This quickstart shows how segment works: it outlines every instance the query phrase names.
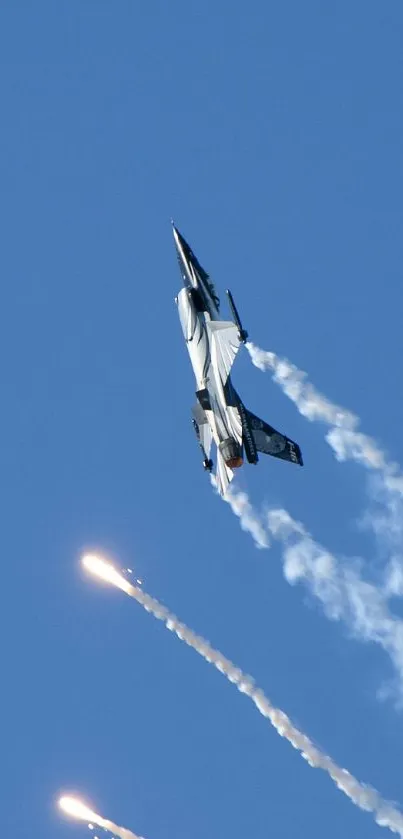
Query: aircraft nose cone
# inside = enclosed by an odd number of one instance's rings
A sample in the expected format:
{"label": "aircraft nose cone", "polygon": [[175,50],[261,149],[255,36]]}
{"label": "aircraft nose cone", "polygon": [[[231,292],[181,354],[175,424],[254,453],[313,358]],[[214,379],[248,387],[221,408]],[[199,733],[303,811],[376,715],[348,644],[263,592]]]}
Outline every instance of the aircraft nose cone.
{"label": "aircraft nose cone", "polygon": [[171,218],[172,230],[172,231],[175,243],[178,248],[180,243],[180,237],[181,239],[179,232],[176,227],[172,219]]}

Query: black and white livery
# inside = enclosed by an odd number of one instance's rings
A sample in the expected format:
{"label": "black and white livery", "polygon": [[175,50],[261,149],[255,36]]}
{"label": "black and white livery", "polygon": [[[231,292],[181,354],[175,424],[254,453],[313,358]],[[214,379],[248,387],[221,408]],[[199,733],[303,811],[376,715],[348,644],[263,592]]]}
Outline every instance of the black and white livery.
{"label": "black and white livery", "polygon": [[194,428],[202,451],[204,468],[211,472],[214,464],[210,456],[213,441],[217,450],[216,484],[220,493],[224,495],[233,477],[235,468],[242,467],[244,452],[249,463],[257,464],[259,451],[303,466],[300,448],[297,444],[256,416],[245,407],[233,386],[230,375],[231,368],[242,343],[246,343],[248,336],[242,326],[231,292],[226,291],[233,320],[221,320],[219,310],[220,302],[210,278],[177,228],[173,224],[173,232],[181,274],[184,285],[176,298],[180,320],[196,381],[196,403],[192,411]]}

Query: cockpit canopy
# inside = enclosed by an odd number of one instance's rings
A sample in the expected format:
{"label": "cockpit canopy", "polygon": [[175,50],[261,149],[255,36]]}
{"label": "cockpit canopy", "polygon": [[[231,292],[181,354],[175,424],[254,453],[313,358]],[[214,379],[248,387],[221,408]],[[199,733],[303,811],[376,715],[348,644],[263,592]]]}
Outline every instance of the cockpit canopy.
{"label": "cockpit canopy", "polygon": [[199,286],[202,293],[205,292],[210,296],[217,310],[219,311],[220,301],[213,284],[209,276],[200,263],[189,245],[176,228],[175,230],[181,247],[177,249],[177,253],[181,276],[185,285],[189,285],[190,280],[189,273],[194,276]]}

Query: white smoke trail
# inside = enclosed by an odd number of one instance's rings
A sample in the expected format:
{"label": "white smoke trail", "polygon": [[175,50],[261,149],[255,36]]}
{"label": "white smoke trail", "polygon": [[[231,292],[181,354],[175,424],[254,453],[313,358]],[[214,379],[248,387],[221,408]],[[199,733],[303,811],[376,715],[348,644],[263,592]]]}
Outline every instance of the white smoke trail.
{"label": "white smoke trail", "polygon": [[[303,373],[287,360],[278,358],[275,353],[263,351],[249,342],[247,346],[254,364],[262,370],[270,369],[285,393],[297,406],[301,414],[311,421],[318,420],[332,427],[326,436],[339,460],[351,458],[379,474],[371,477],[369,488],[372,505],[362,520],[375,532],[381,546],[393,549],[385,574],[385,581],[378,587],[362,578],[360,562],[343,563],[312,539],[309,533],[284,510],[270,510],[263,522],[253,508],[246,493],[229,488],[224,499],[240,519],[241,527],[252,535],[256,548],[270,547],[270,540],[265,526],[267,521],[269,533],[283,543],[283,564],[285,577],[292,585],[302,579],[323,605],[325,613],[330,619],[344,621],[357,638],[379,644],[389,655],[397,673],[399,704],[403,695],[403,623],[391,613],[388,603],[391,596],[403,597],[403,563],[400,554],[403,532],[403,478],[397,474],[398,467],[387,463],[386,457],[373,440],[357,431],[359,419],[347,410],[332,403],[315,389]],[[217,486],[212,475],[212,485]]]}
{"label": "white smoke trail", "polygon": [[297,729],[286,714],[273,706],[262,690],[255,686],[253,679],[245,674],[220,652],[212,647],[207,640],[196,634],[156,600],[147,594],[143,590],[132,585],[110,564],[95,556],[83,557],[83,564],[90,572],[113,584],[134,599],[146,610],[159,620],[163,621],[168,629],[219,671],[243,693],[251,699],[262,716],[268,719],[277,732],[291,744],[313,768],[320,768],[328,774],[338,788],[354,803],[363,810],[372,812],[378,825],[387,828],[403,837],[403,815],[393,804],[383,800],[376,790],[360,782],[345,769],[341,768],[328,756],[312,743],[308,737]]}
{"label": "white smoke trail", "polygon": [[312,592],[321,602],[328,617],[333,620],[344,620],[356,636],[365,641],[377,643],[388,653],[398,674],[400,694],[403,690],[403,622],[389,611],[388,600],[392,595],[401,594],[403,590],[403,572],[397,563],[388,567],[384,584],[379,587],[372,583],[364,580],[361,575],[359,562],[345,564],[315,541],[302,524],[296,521],[283,509],[271,509],[267,515],[268,526],[272,536],[282,543],[284,574],[289,583],[293,585],[302,580],[306,582]]}
{"label": "white smoke trail", "polygon": [[143,839],[127,828],[119,826],[110,820],[104,818],[92,810],[83,802],[71,796],[64,796],[59,799],[59,807],[68,815],[77,819],[95,824],[109,831],[122,839]]}
{"label": "white smoke trail", "polygon": [[372,480],[369,486],[369,492],[373,508],[365,518],[366,524],[370,526],[383,545],[387,541],[401,549],[403,534],[403,478],[398,464],[388,461],[386,454],[373,439],[358,430],[360,419],[351,412],[331,402],[310,383],[305,372],[300,370],[287,359],[280,358],[273,352],[266,352],[248,341],[246,345],[253,364],[262,371],[271,370],[273,379],[296,406],[301,414],[309,420],[322,422],[331,428],[325,436],[338,461],[353,460],[379,476],[377,481]]}
{"label": "white smoke trail", "polygon": [[[316,542],[302,524],[294,520],[286,510],[273,508],[267,511],[263,522],[252,506],[246,493],[236,491],[231,487],[223,498],[240,519],[242,529],[250,533],[258,549],[271,547],[265,523],[271,536],[282,543],[283,570],[286,580],[293,585],[304,580],[312,594],[321,602],[328,619],[343,621],[357,639],[378,644],[389,656],[397,674],[397,683],[386,690],[382,689],[382,695],[392,697],[397,692],[397,705],[402,704],[403,690],[403,622],[390,612],[388,601],[392,596],[403,597],[403,568],[397,556],[393,556],[386,568],[384,582],[378,586],[372,582],[365,581],[361,575],[362,563],[358,560],[347,563],[337,559],[332,553]],[[392,536],[389,519],[385,521],[384,530],[391,542]],[[371,525],[381,530],[382,520],[380,515],[377,520],[372,516]],[[400,526],[396,511],[396,531]]]}
{"label": "white smoke trail", "polygon": [[[268,534],[261,520],[249,501],[247,493],[243,491],[236,491],[233,487],[229,487],[223,497],[224,501],[229,504],[234,514],[239,518],[241,527],[246,532],[250,533],[257,548],[262,549],[268,548],[270,544]],[[210,474],[211,483],[216,492],[218,493],[215,476]]]}
{"label": "white smoke trail", "polygon": [[273,379],[297,407],[300,413],[310,421],[320,421],[332,428],[325,437],[333,449],[338,460],[353,459],[370,469],[383,470],[393,470],[397,468],[394,464],[388,464],[385,454],[371,438],[356,430],[360,422],[359,418],[351,412],[331,402],[308,381],[306,373],[284,358],[280,358],[273,352],[264,351],[249,341],[246,346],[254,366],[263,371],[270,370],[273,374]]}

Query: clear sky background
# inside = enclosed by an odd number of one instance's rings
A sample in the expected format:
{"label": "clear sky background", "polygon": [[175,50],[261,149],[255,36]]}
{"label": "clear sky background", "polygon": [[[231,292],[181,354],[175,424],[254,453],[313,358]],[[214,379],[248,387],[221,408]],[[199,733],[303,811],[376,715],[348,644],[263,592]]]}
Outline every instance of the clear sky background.
{"label": "clear sky background", "polygon": [[[270,697],[342,765],[402,804],[402,712],[376,695],[394,672],[380,648],[354,640],[345,626],[330,622],[303,586],[290,587],[284,578],[279,548],[258,552],[229,509],[214,495],[203,472],[189,417],[195,387],[173,300],[180,285],[170,226],[171,215],[222,292],[229,285],[252,340],[293,360],[325,394],[362,416],[363,426],[402,464],[402,83],[403,6],[399,0],[252,2],[135,0],[7,0],[0,11],[1,417],[2,689],[0,781],[3,831],[14,839],[87,837],[87,826],[65,821],[54,806],[58,791],[77,789],[103,814],[151,839],[294,837],[376,839],[383,831],[335,789],[325,774],[310,769],[230,684],[125,596],[84,577],[78,564],[82,549],[97,546],[137,572],[147,589],[256,679]],[[258,510],[268,503],[283,506],[329,548],[345,556],[363,555],[368,571],[377,560],[375,544],[356,524],[366,507],[365,474],[356,464],[337,465],[319,427],[307,423],[269,378],[253,368],[244,350],[234,366],[234,380],[247,406],[300,443],[306,464],[303,470],[262,456],[259,467],[244,468],[238,479]]]}

